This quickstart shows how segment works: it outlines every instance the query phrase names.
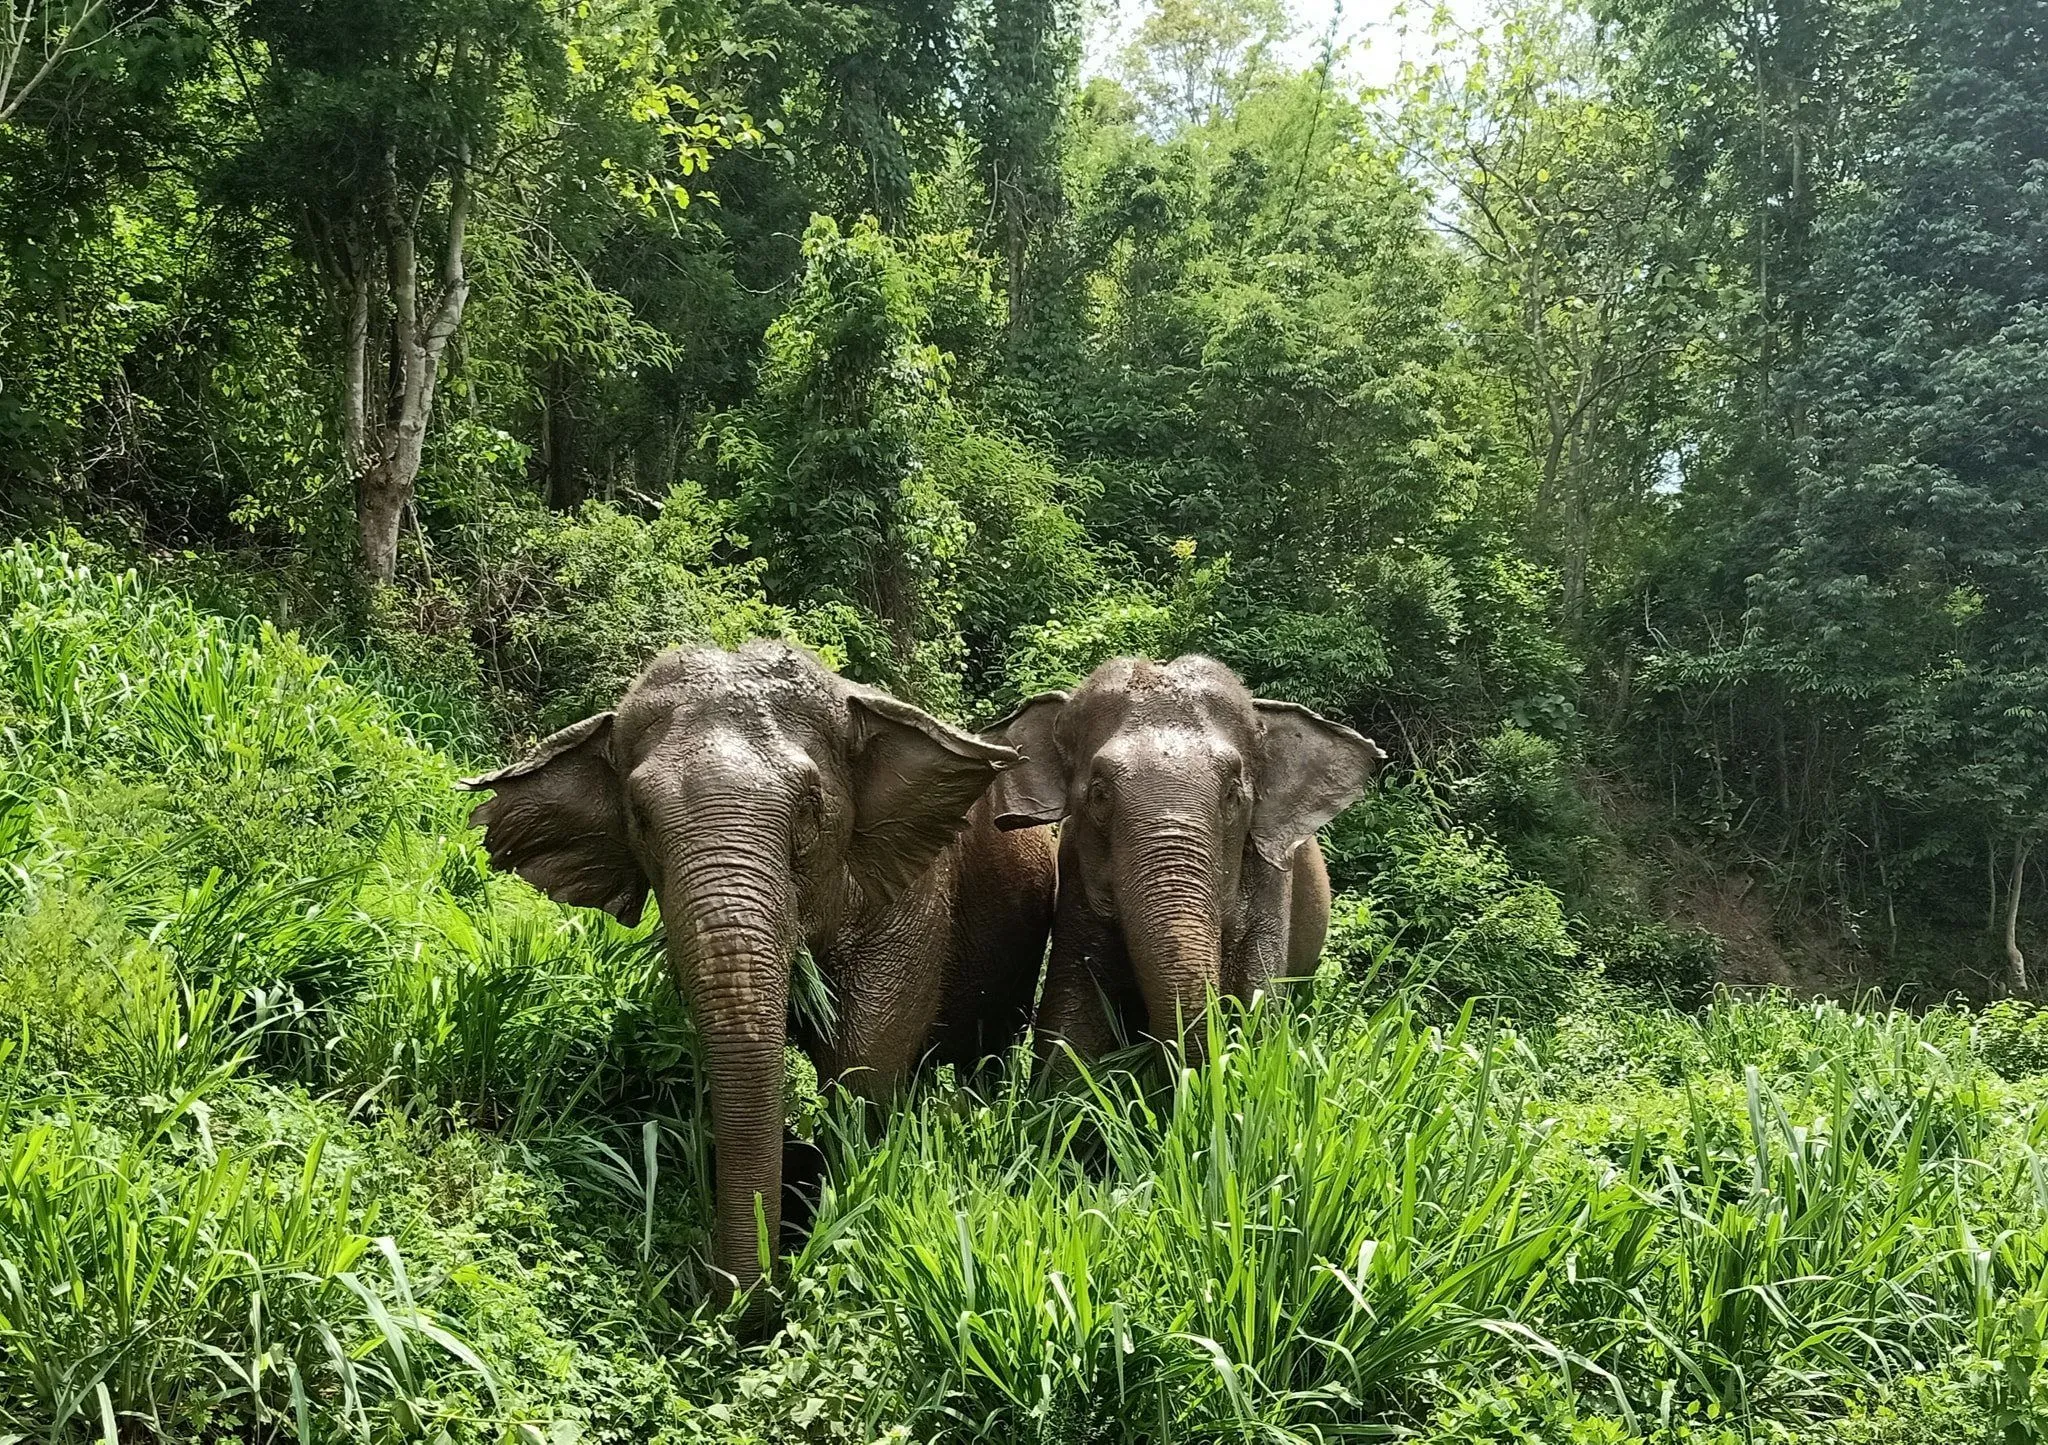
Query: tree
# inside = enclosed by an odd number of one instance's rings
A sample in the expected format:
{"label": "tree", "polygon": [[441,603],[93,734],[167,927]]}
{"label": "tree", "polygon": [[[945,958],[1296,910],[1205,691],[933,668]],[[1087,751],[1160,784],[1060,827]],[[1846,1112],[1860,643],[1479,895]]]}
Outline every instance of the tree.
{"label": "tree", "polygon": [[1656,116],[1619,98],[1600,82],[1594,38],[1579,19],[1532,7],[1515,11],[1461,71],[1436,63],[1411,76],[1409,153],[1457,200],[1443,219],[1473,261],[1466,311],[1480,350],[1509,390],[1511,415],[1537,479],[1526,524],[1537,551],[1557,560],[1564,616],[1582,624],[1596,557],[1621,561],[1615,546],[1659,479],[1652,463],[1678,437],[1659,423],[1659,402],[1670,396],[1675,373],[1700,335],[1699,321],[1718,278],[1690,249],[1685,200],[1668,186],[1668,142]]}
{"label": "tree", "polygon": [[2048,172],[2048,140],[2037,120],[2048,100],[2039,5],[2015,0],[1918,1],[1903,8],[1911,86],[1865,143],[1875,160],[1816,223],[1811,281],[1815,321],[1784,394],[1805,422],[1784,474],[1764,485],[1695,498],[1680,514],[1692,538],[1684,564],[1724,576],[1743,598],[1739,622],[1718,632],[1702,626],[1657,660],[1671,691],[1728,720],[1714,754],[1784,756],[1783,729],[1792,722],[1813,738],[1805,799],[1781,782],[1781,808],[1824,817],[1840,837],[1808,835],[1808,850],[1874,851],[1888,832],[1895,858],[1909,848],[1933,909],[1951,913],[1958,879],[1990,875],[1989,927],[2002,933],[2009,986],[2026,986],[2020,911],[2027,866],[2048,823],[2048,498],[2048,196],[2033,178]]}
{"label": "tree", "polygon": [[[928,274],[868,216],[846,229],[819,215],[804,234],[804,279],[788,310],[770,328],[757,398],[721,428],[719,455],[739,482],[739,521],[767,559],[770,596],[778,602],[836,607],[877,623],[879,636],[850,637],[856,672],[899,689],[927,706],[944,705],[958,684],[957,569],[968,531],[956,505],[936,490],[922,461],[925,430],[944,403],[945,356],[923,336],[929,320]],[[990,301],[983,272],[980,295]]]}
{"label": "tree", "polygon": [[966,126],[977,147],[984,182],[999,217],[1000,250],[1004,259],[1009,332],[1013,342],[1030,331],[1033,317],[1031,289],[1027,269],[1033,237],[1056,218],[1062,202],[1058,139],[1061,113],[1069,95],[1079,51],[1070,0],[997,0],[982,7],[974,46]]}
{"label": "tree", "polygon": [[5,12],[0,12],[0,126],[6,125],[30,100],[38,89],[64,66],[143,18],[152,7],[147,3],[125,14],[110,13],[106,0],[7,0]]}
{"label": "tree", "polygon": [[267,202],[297,220],[334,318],[339,380],[337,407],[343,454],[354,484],[362,566],[374,581],[394,578],[400,526],[413,494],[444,363],[469,298],[468,235],[480,188],[511,153],[525,106],[559,91],[567,71],[567,37],[548,9],[526,0],[444,0],[440,3],[366,6],[337,0],[258,0],[238,16],[237,45],[261,49],[241,57],[251,81],[251,140],[230,162],[224,188]]}
{"label": "tree", "polygon": [[1124,55],[1124,68],[1162,130],[1214,120],[1232,108],[1265,72],[1271,50],[1288,35],[1287,15],[1278,0],[1158,0]]}

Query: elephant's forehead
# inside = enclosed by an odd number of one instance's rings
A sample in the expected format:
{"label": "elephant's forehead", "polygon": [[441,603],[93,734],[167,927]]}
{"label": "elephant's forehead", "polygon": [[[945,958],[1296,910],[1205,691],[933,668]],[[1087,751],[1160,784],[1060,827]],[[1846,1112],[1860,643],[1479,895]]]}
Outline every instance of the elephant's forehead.
{"label": "elephant's forehead", "polygon": [[635,691],[650,705],[672,708],[758,705],[769,708],[829,705],[832,697],[832,676],[803,653],[787,646],[754,643],[736,652],[710,647],[676,650],[662,654],[648,667]]}
{"label": "elephant's forehead", "polygon": [[1142,729],[1159,734],[1160,738],[1179,737],[1176,747],[1190,747],[1220,739],[1239,741],[1255,723],[1250,706],[1232,690],[1205,679],[1160,677],[1150,686],[1130,690],[1124,698],[1120,730]]}
{"label": "elephant's forehead", "polygon": [[1219,752],[1218,741],[1209,730],[1176,719],[1126,730],[1121,739],[1127,750],[1146,752],[1163,760],[1179,762],[1192,761]]}

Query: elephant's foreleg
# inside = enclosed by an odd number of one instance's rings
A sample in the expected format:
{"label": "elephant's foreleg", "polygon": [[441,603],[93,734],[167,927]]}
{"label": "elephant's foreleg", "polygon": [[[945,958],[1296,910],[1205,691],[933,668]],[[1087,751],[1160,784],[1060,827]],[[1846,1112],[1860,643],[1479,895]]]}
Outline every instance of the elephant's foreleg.
{"label": "elephant's foreleg", "polygon": [[1299,978],[1312,975],[1317,971],[1326,936],[1331,910],[1331,887],[1320,842],[1311,837],[1298,848],[1293,860],[1287,904],[1287,976]]}
{"label": "elephant's foreleg", "polygon": [[876,923],[848,933],[834,949],[834,1021],[830,1039],[815,1056],[821,1080],[835,1079],[865,1098],[890,1101],[907,1083],[930,1044],[940,1010],[951,927],[950,910],[941,890],[918,888]]}
{"label": "elephant's foreleg", "polygon": [[1094,916],[1073,893],[1060,898],[1054,929],[1052,949],[1035,1023],[1036,1051],[1040,1063],[1059,1073],[1069,1049],[1085,1061],[1113,1051],[1124,1042],[1121,1032],[1133,1018],[1143,1019],[1143,1006],[1123,941],[1114,926]]}

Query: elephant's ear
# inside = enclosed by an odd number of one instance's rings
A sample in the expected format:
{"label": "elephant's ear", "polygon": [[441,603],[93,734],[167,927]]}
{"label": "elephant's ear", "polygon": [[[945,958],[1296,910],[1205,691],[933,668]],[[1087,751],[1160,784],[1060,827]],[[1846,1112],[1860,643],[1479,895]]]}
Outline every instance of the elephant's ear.
{"label": "elephant's ear", "polygon": [[559,902],[604,909],[629,926],[639,922],[649,886],[626,841],[623,785],[608,749],[615,714],[607,711],[565,728],[544,739],[528,757],[494,773],[460,782],[462,789],[494,793],[472,812],[471,825],[484,827],[486,848],[495,867],[516,873]]}
{"label": "elephant's ear", "polygon": [[1020,763],[1003,774],[990,792],[996,826],[1007,830],[1059,822],[1067,813],[1069,782],[1067,765],[1055,738],[1055,727],[1071,694],[1064,691],[1049,691],[1033,697],[983,731],[984,735],[1016,749],[1023,755]]}
{"label": "elephant's ear", "polygon": [[967,814],[1002,769],[1017,762],[1017,753],[954,728],[915,707],[880,692],[863,690],[850,696],[851,732],[849,751],[853,772],[855,815],[847,865],[864,897],[875,902],[892,900],[919,877],[962,827]]}
{"label": "elephant's ear", "polygon": [[1276,868],[1288,866],[1297,847],[1364,794],[1387,756],[1372,740],[1298,705],[1259,699],[1254,702],[1263,727],[1262,755],[1250,836],[1259,854]]}

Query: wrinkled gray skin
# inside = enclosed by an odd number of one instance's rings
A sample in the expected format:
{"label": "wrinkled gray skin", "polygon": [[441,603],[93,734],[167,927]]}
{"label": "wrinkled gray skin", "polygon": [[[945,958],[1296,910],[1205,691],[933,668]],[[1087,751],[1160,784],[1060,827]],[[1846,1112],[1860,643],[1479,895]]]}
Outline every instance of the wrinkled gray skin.
{"label": "wrinkled gray skin", "polygon": [[874,1097],[894,1091],[928,1051],[968,1065],[1020,1032],[1027,1018],[1050,920],[1054,862],[1048,841],[995,830],[982,794],[1018,754],[950,727],[902,701],[835,676],[808,653],[779,643],[751,643],[736,653],[710,648],[662,653],[630,687],[616,709],[557,732],[520,763],[464,785],[494,793],[474,811],[493,861],[566,903],[601,908],[633,924],[651,890],[661,904],[672,971],[694,1010],[707,1055],[716,1159],[715,1257],[723,1297],[760,1279],[757,1200],[773,1242],[780,1232],[785,1042],[794,951],[804,943],[835,988],[835,1036],[802,1040],[822,1071]]}
{"label": "wrinkled gray skin", "polygon": [[[1122,657],[1101,665],[1074,693],[1041,693],[983,734],[1021,750],[1025,760],[999,777],[989,797],[1000,828],[1060,823],[1058,897],[1051,956],[1037,1021],[1042,1054],[1064,1042],[1086,1058],[1113,1046],[1117,1025],[1170,1039],[1199,1019],[1208,989],[1246,999],[1274,978],[1313,972],[1329,918],[1330,887],[1315,831],[1363,795],[1386,756],[1371,740],[1293,704],[1254,699],[1231,670],[1210,658],[1187,655],[1167,664]],[[1200,1035],[1182,1035],[1192,1050]]]}

